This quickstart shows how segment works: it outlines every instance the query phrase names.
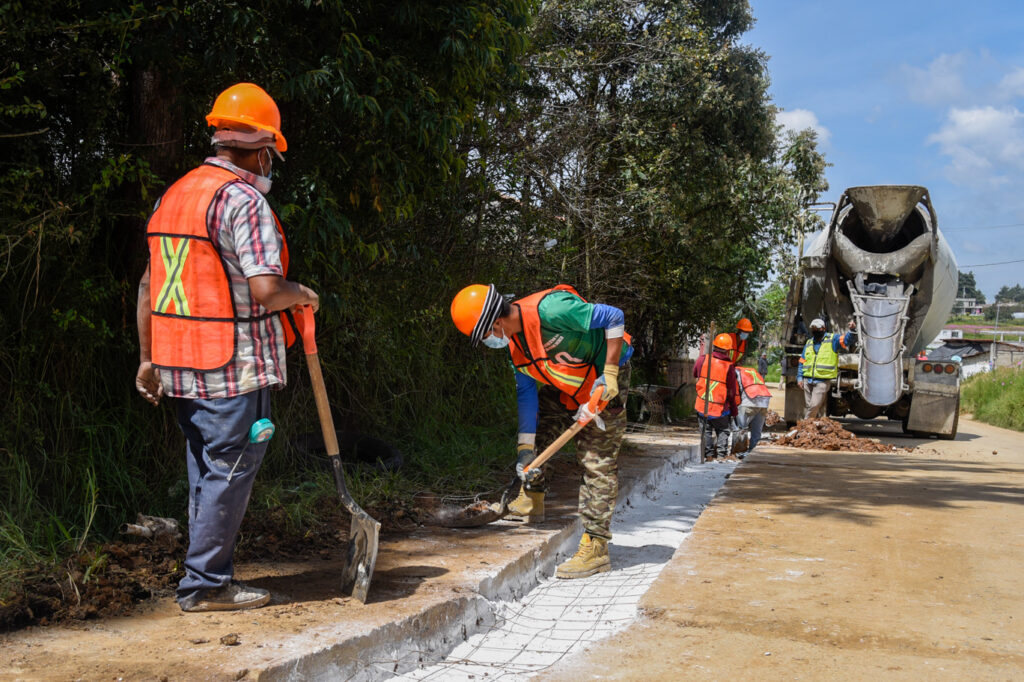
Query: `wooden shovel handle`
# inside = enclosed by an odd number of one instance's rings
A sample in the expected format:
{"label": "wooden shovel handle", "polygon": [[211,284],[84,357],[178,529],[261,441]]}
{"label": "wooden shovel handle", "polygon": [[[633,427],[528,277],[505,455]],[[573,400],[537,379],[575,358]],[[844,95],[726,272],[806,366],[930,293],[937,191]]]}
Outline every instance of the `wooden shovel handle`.
{"label": "wooden shovel handle", "polygon": [[[524,474],[541,466],[555,454],[592,420],[586,419],[580,421],[576,421],[528,465],[524,469]],[[602,411],[607,405],[609,401],[603,400],[604,388],[593,393],[588,404],[588,409],[595,415]]]}
{"label": "wooden shovel handle", "polygon": [[316,347],[314,314],[311,306],[300,306],[293,313],[302,338],[308,368],[327,454],[331,457],[339,456],[340,452],[328,398]]}

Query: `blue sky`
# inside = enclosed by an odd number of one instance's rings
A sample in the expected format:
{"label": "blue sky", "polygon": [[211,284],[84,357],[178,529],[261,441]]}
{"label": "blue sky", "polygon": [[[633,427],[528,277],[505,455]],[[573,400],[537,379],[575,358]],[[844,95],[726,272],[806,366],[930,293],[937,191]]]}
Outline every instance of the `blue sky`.
{"label": "blue sky", "polygon": [[963,266],[1024,259],[1024,5],[1023,1],[869,0],[838,2],[830,0],[749,0],[758,23],[744,40],[768,54],[774,103],[783,109],[778,121],[789,128],[813,127],[819,131],[819,146],[833,166],[827,170],[830,188],[823,200],[835,201],[845,187],[868,184],[919,184],[929,187],[941,229],[949,240],[961,269],[972,269],[989,302],[1001,285],[1024,283],[1024,263],[968,268]]}

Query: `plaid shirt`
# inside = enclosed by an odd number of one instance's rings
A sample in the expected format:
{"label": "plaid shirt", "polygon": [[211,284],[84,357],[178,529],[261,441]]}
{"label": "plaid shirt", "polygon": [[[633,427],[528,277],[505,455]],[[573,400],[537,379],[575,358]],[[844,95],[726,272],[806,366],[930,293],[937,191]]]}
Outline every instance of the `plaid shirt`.
{"label": "plaid shirt", "polygon": [[[225,186],[216,193],[208,211],[208,229],[225,265],[238,317],[256,318],[269,312],[251,297],[247,278],[259,275],[284,275],[281,260],[282,240],[277,230],[273,213],[266,199],[255,187],[257,176],[220,158],[210,157],[204,162],[232,171],[248,184],[236,183]],[[236,352],[230,363],[221,370],[205,372],[182,370],[160,370],[164,393],[179,398],[206,399],[233,397],[266,387],[283,388],[287,379],[286,370],[284,332],[278,315],[273,315],[256,321],[237,323]]]}

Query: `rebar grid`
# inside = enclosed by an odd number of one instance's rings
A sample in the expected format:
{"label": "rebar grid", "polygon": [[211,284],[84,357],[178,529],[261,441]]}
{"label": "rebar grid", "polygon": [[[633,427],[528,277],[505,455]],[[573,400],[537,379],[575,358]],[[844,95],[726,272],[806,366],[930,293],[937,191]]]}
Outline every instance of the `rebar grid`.
{"label": "rebar grid", "polygon": [[[632,506],[623,504],[616,513],[612,549],[612,570],[583,579],[563,580],[548,578],[518,601],[496,604],[496,624],[468,638],[440,662],[422,663],[433,658],[433,651],[413,651],[397,659],[368,661],[366,667],[387,675],[412,665],[425,665],[396,678],[415,681],[484,680],[524,680],[556,665],[566,657],[628,626],[637,619],[639,601],[669,560],[672,550],[684,540],[701,510],[733,467],[688,467],[671,475],[657,490]],[[656,516],[643,518],[638,507],[645,507],[649,515],[656,508]],[[651,540],[671,543],[671,547],[647,544]]]}

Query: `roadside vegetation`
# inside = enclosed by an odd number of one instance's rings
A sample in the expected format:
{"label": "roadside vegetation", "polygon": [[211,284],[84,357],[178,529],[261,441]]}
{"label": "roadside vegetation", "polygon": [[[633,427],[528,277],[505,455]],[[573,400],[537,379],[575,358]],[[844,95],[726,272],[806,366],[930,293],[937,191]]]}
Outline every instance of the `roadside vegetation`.
{"label": "roadside vegetation", "polygon": [[1024,432],[1024,369],[1001,368],[995,371],[978,374],[965,381],[961,391],[961,399],[962,411],[971,413],[974,419],[997,426]]}
{"label": "roadside vegetation", "polygon": [[[26,566],[52,565],[108,537],[138,512],[183,518],[187,494],[182,443],[169,400],[153,409],[134,392],[136,285],[145,266],[144,222],[163,190],[207,155],[210,133],[202,120],[217,93],[239,80],[262,84],[281,106],[288,161],[276,167],[271,199],[290,237],[291,277],[319,291],[318,345],[338,428],[379,437],[401,450],[406,464],[395,473],[353,468],[352,494],[370,510],[400,509],[416,491],[488,490],[507,478],[514,451],[514,387],[505,356],[467,345],[447,316],[452,295],[466,283],[495,282],[501,291],[522,295],[563,281],[575,284],[584,296],[623,307],[637,347],[638,376],[655,377],[660,361],[712,319],[734,320],[729,304],[758,287],[797,237],[805,208],[824,190],[824,163],[812,131],[780,135],[768,94],[767,57],[742,39],[754,21],[747,2],[456,0],[447,3],[379,2],[126,3],[41,1],[0,5],[6,56],[0,79],[0,413],[0,583],[15,583]],[[276,431],[249,513],[282,516],[301,531],[332,489],[307,435],[320,432],[301,353],[291,350],[288,388],[274,397]]]}

